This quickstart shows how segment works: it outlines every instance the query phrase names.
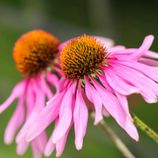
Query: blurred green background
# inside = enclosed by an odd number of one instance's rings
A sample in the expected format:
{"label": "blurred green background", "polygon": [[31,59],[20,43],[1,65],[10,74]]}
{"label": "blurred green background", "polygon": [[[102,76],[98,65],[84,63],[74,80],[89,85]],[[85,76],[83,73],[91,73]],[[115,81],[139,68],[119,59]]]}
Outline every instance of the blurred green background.
{"label": "blurred green background", "polygon": [[[51,32],[60,38],[62,41],[85,33],[88,34],[106,36],[114,39],[117,44],[124,44],[130,47],[138,47],[146,34],[155,34],[155,40],[151,50],[158,51],[158,1],[145,1],[101,0],[26,0],[0,0],[0,76],[0,102],[3,102],[7,98],[15,84],[22,79],[15,67],[12,57],[12,49],[16,40],[23,33],[35,29],[41,28]],[[116,148],[99,127],[93,126],[93,122],[89,119],[89,125],[85,139],[83,148],[79,153],[74,146],[74,135],[72,131],[62,157],[64,158],[103,158],[107,157],[112,158],[123,158],[122,154]],[[127,136],[127,134],[110,118],[106,119],[108,123],[116,132],[127,145],[137,158],[150,158],[148,157],[157,158],[158,156],[158,145],[139,130],[141,140],[137,143]],[[131,107],[131,111],[135,112],[143,120],[156,131],[158,132],[158,126],[157,122],[158,118],[158,104],[152,105],[148,105],[138,96],[133,96],[129,98]],[[18,158],[15,151],[15,144],[9,145],[4,145],[3,140],[3,135],[5,127],[15,108],[16,104],[14,104],[0,116],[0,158]],[[32,158],[31,149],[22,157],[27,158]]]}

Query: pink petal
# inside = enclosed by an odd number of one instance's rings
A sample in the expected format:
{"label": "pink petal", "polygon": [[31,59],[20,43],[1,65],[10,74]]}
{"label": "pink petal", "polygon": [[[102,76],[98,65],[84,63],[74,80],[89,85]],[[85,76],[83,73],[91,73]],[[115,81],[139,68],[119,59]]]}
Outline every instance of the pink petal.
{"label": "pink petal", "polygon": [[40,134],[42,135],[40,135],[34,139],[31,143],[33,152],[34,158],[41,158],[42,156],[42,152],[43,154],[44,150],[47,140],[46,133],[44,132],[42,133]]}
{"label": "pink petal", "polygon": [[[122,106],[119,101],[121,100],[117,100],[117,99],[113,94],[109,92],[100,85],[92,78],[92,81],[94,85],[99,93],[103,101],[105,107],[110,114],[123,129],[130,135],[133,139],[138,140],[138,137],[136,129],[132,122],[131,117],[129,117],[129,113],[127,113],[127,112]],[[123,103],[123,102],[124,101],[120,102]]]}
{"label": "pink petal", "polygon": [[16,151],[18,155],[24,155],[24,154],[28,148],[29,147],[29,143],[25,142],[27,141],[22,140],[21,142],[17,144]]}
{"label": "pink petal", "polygon": [[109,51],[111,55],[111,52],[113,54],[114,53],[118,53],[118,51],[120,51],[124,52],[124,50],[126,50],[125,46],[119,45],[115,46],[114,46],[108,49],[108,53]]}
{"label": "pink petal", "polygon": [[24,80],[22,81],[15,86],[11,94],[7,100],[2,104],[0,106],[0,113],[1,113],[9,107],[14,100],[22,95],[25,89],[26,80]]}
{"label": "pink petal", "polygon": [[157,67],[158,65],[158,61],[153,59],[147,58],[140,58],[138,61],[149,66]]}
{"label": "pink petal", "polygon": [[36,145],[38,146],[39,152],[40,150],[42,154],[43,153],[47,142],[47,136],[45,131],[43,132],[32,141],[36,141]]}
{"label": "pink petal", "polygon": [[46,73],[46,77],[49,83],[53,86],[58,90],[59,89],[59,85],[58,84],[59,80],[57,76],[53,74],[48,71]]}
{"label": "pink petal", "polygon": [[109,117],[110,115],[106,109],[105,108],[104,106],[102,109],[102,113],[105,117]]}
{"label": "pink petal", "polygon": [[114,45],[114,41],[112,39],[99,36],[92,36],[97,39],[96,40],[100,42],[100,43],[104,45],[104,47],[108,49],[109,48],[113,47]]}
{"label": "pink petal", "polygon": [[48,84],[47,84],[45,79],[44,76],[42,76],[41,81],[40,85],[41,83],[41,90],[47,95],[48,99],[51,99],[53,96],[54,95],[50,88],[48,86]]}
{"label": "pink petal", "polygon": [[26,96],[27,114],[28,119],[27,120],[24,125],[21,129],[17,136],[16,141],[16,142],[20,142],[22,138],[23,140],[25,136],[28,128],[29,128],[29,124],[31,124],[33,120],[37,117],[38,113],[42,110],[45,104],[45,95],[40,88],[40,83],[39,85],[40,80],[36,79],[33,79],[28,85]]}
{"label": "pink petal", "polygon": [[150,78],[158,82],[158,67],[152,67],[141,63],[132,61],[133,62],[119,61],[117,62],[119,63],[126,66],[130,67],[143,73]]}
{"label": "pink petal", "polygon": [[[52,133],[47,143],[44,151],[44,155],[47,157],[49,157],[52,153],[56,147],[56,143],[55,145],[52,140],[53,136],[53,133]],[[55,127],[54,127],[55,129],[58,123],[58,117],[55,122]]]}
{"label": "pink petal", "polygon": [[116,95],[120,103],[120,104],[126,113],[127,116],[125,125],[124,127],[127,132],[134,140],[138,141],[139,139],[138,131],[137,130],[134,124],[133,123],[132,117],[131,116],[129,112],[127,97],[128,96],[125,96],[116,92],[115,93]]}
{"label": "pink petal", "polygon": [[60,157],[62,154],[64,150],[66,144],[67,136],[68,138],[69,128],[68,130],[65,134],[56,144],[56,157]]}
{"label": "pink petal", "polygon": [[38,143],[34,140],[31,144],[32,145],[33,157],[34,158],[41,158],[42,157],[42,153],[39,149],[38,147]]}
{"label": "pink petal", "polygon": [[[28,112],[29,114],[31,113],[34,106],[36,95],[35,97],[35,93],[33,89],[33,83],[30,79],[30,83],[29,81],[26,92],[26,101],[27,113],[27,118],[28,116]],[[18,134],[17,133],[16,141],[17,143],[21,143],[19,142],[24,139],[28,126],[27,124],[29,123],[29,120],[26,120],[25,124],[23,126],[20,130]],[[30,117],[29,118],[31,121]]]}
{"label": "pink petal", "polygon": [[71,41],[69,40],[66,41],[61,43],[58,48],[59,50],[59,52],[61,52],[63,48],[67,45],[68,41],[69,42]]}
{"label": "pink petal", "polygon": [[116,75],[114,74],[112,70],[108,69],[106,69],[105,72],[105,76],[107,80],[107,81],[113,89],[120,93],[124,95],[129,95],[133,93],[137,93],[139,92],[138,88],[135,87],[130,85],[126,82],[124,81]]}
{"label": "pink petal", "polygon": [[56,72],[61,76],[63,76],[64,75],[62,70],[58,67],[56,66],[52,66],[52,69]]}
{"label": "pink petal", "polygon": [[86,77],[85,79],[85,90],[87,98],[94,104],[96,114],[95,115],[95,120],[94,124],[96,125],[98,123],[103,119],[102,114],[102,102],[98,93],[95,89],[89,82]]}
{"label": "pink petal", "polygon": [[41,87],[45,85],[41,85],[41,82],[39,78],[35,80],[34,81],[32,85],[33,89],[34,87],[35,101],[34,99],[35,102],[33,108],[34,109],[38,110],[36,111],[41,111],[44,107],[45,106],[45,102],[46,96],[42,88],[44,87]]}
{"label": "pink petal", "polygon": [[61,138],[62,137],[64,136],[70,125],[72,118],[72,109],[74,98],[74,92],[76,87],[76,83],[72,83],[72,84],[67,90],[65,94],[61,103],[61,105],[59,115],[59,122],[57,126],[54,131],[53,136],[53,141],[54,143],[58,142]]}
{"label": "pink petal", "polygon": [[55,148],[55,145],[52,141],[52,136],[51,136],[48,141],[45,148],[44,152],[44,156],[49,157],[51,155]]}
{"label": "pink petal", "polygon": [[153,42],[154,38],[154,36],[153,35],[149,35],[147,36],[146,36],[142,44],[138,50],[137,48],[137,50],[131,57],[130,55],[130,59],[137,59],[144,55],[146,52],[151,46]]}
{"label": "pink petal", "polygon": [[[65,134],[56,144],[56,157],[60,157],[62,154],[64,150],[66,143],[66,139],[67,141],[68,134],[72,126],[72,122],[71,120],[71,124]],[[56,122],[55,127],[56,127],[59,121],[60,120],[56,120]]]}
{"label": "pink petal", "polygon": [[81,86],[79,83],[77,92],[76,96],[76,100],[74,110],[73,116],[74,122],[75,138],[75,143],[77,150],[80,150],[82,147],[83,143],[83,139],[86,133],[88,118],[88,110],[86,105],[83,99],[81,92]]}
{"label": "pink petal", "polygon": [[145,57],[153,58],[154,59],[158,59],[158,53],[154,52],[149,50],[150,51],[146,51]]}
{"label": "pink petal", "polygon": [[110,114],[111,115],[115,118],[118,123],[119,121],[119,124],[124,122],[124,121],[126,117],[126,116],[123,109],[122,110],[122,106],[121,108],[120,105],[116,97],[110,92],[104,88],[92,78],[91,77],[92,81],[92,82],[94,86],[100,95],[101,99],[102,98],[105,108]]}
{"label": "pink petal", "polygon": [[[140,89],[140,92],[141,94],[147,102],[151,103],[155,103],[157,101],[158,89],[158,85],[153,81],[145,76],[141,73],[131,68],[118,64],[114,63],[116,64],[112,66],[114,67],[114,72],[117,74],[122,78],[133,85]],[[130,75],[133,74],[135,75]]]}
{"label": "pink petal", "polygon": [[36,95],[33,87],[35,86],[33,86],[34,84],[33,80],[30,80],[28,83],[26,91],[26,102],[27,112],[29,112],[29,114],[32,110],[33,109],[36,97]]}
{"label": "pink petal", "polygon": [[53,122],[53,120],[57,117],[59,112],[60,106],[63,96],[65,92],[57,94],[47,103],[47,105],[35,118],[34,117],[32,121],[30,120],[31,123],[29,125],[29,129],[27,130],[26,139],[27,141],[31,141],[32,140],[37,136],[52,122]]}
{"label": "pink petal", "polygon": [[70,80],[66,79],[68,78],[62,77],[59,82],[59,84],[58,82],[59,86],[58,84],[59,88],[57,92],[57,93],[60,92],[61,92],[65,89],[67,89],[68,85],[71,84]]}
{"label": "pink petal", "polygon": [[125,48],[124,46],[120,47],[121,46],[116,46],[111,48],[110,47],[109,52],[111,56],[109,57],[114,56],[120,55],[121,57],[121,55],[124,56],[122,55],[128,56],[126,55],[131,55],[138,49],[134,48]]}
{"label": "pink petal", "polygon": [[97,73],[97,76],[102,84],[104,85],[104,88],[105,86],[107,90],[111,92],[113,92],[113,89],[112,88],[107,81],[105,77],[105,75]]}
{"label": "pink petal", "polygon": [[114,93],[115,93],[118,99],[118,100],[120,103],[122,107],[128,116],[130,116],[128,105],[128,103],[127,96],[121,94],[115,91]]}
{"label": "pink petal", "polygon": [[17,130],[18,130],[24,121],[25,117],[24,109],[23,104],[23,95],[19,100],[17,107],[10,121],[7,126],[6,130],[5,131],[4,140],[6,144],[11,144],[13,140]]}

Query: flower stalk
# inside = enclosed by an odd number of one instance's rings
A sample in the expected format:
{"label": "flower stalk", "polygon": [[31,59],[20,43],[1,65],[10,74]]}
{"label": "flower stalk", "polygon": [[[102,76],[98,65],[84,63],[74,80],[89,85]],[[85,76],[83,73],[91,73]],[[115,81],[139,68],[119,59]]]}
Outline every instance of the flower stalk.
{"label": "flower stalk", "polygon": [[[100,127],[102,128],[105,133],[112,141],[116,146],[120,152],[124,155],[125,158],[135,158],[135,157],[128,148],[116,134],[107,124],[104,120],[103,120],[99,122]],[[93,113],[91,113],[91,117],[94,119],[95,118],[95,114]]]}
{"label": "flower stalk", "polygon": [[139,129],[140,129],[144,132],[157,143],[158,143],[158,134],[152,129],[142,121],[139,117],[134,114],[132,115],[134,123]]}

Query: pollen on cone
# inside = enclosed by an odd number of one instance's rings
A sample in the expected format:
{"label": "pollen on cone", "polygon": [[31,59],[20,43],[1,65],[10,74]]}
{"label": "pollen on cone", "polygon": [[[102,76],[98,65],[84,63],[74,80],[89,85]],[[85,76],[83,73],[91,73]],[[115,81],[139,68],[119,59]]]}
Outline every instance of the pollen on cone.
{"label": "pollen on cone", "polygon": [[58,50],[59,41],[56,37],[49,33],[42,30],[35,30],[26,33],[19,38],[15,44],[13,52],[13,57],[16,64],[17,69],[24,75],[27,76],[31,76],[36,74],[40,71],[46,68],[51,62],[54,58]]}
{"label": "pollen on cone", "polygon": [[77,79],[82,77],[86,74],[90,74],[91,73],[95,70],[99,68],[99,66],[105,62],[106,56],[105,49],[103,45],[94,38],[90,36],[86,35],[84,35],[70,41],[63,49],[60,54],[62,55],[60,56],[61,62],[61,67],[66,77],[70,79]]}

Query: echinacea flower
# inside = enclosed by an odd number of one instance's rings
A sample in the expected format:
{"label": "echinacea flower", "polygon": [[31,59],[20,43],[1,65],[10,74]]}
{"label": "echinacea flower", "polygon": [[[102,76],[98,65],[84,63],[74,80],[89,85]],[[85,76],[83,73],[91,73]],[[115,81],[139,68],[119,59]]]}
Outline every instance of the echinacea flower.
{"label": "echinacea flower", "polygon": [[106,40],[96,37],[92,37],[87,35],[83,35],[67,42],[60,53],[61,68],[64,74],[60,81],[60,90],[49,100],[47,104],[37,117],[33,118],[29,127],[25,132],[25,139],[28,141],[32,141],[48,127],[53,121],[55,124],[54,129],[47,144],[44,152],[45,156],[50,156],[54,149],[57,151],[56,156],[59,157],[62,153],[64,149],[69,131],[74,124],[75,140],[75,144],[78,151],[82,148],[84,136],[85,137],[88,120],[88,107],[92,105],[95,112],[95,124],[96,124],[103,119],[103,115],[108,116],[112,116],[115,120],[134,140],[138,141],[139,138],[138,133],[129,111],[127,97],[128,96],[134,93],[139,93],[148,103],[154,103],[157,101],[158,93],[158,68],[148,64],[149,62],[146,57],[151,58],[152,54],[149,49],[153,41],[153,37],[151,34],[145,38],[140,48],[130,48],[128,49],[122,46],[117,46],[110,48],[106,48]]}
{"label": "echinacea flower", "polygon": [[[58,47],[60,43],[58,39],[54,36],[49,33],[42,30],[34,30],[26,33],[18,39],[15,45],[13,52],[13,56],[16,66],[19,71],[25,78],[16,85],[8,99],[2,104],[0,106],[0,113],[6,110],[12,103],[16,99],[18,99],[18,103],[16,109],[7,126],[5,131],[4,138],[5,144],[11,144],[16,134],[16,133],[24,123],[27,119],[29,121],[30,114],[36,115],[36,112],[41,110],[45,104],[46,100],[52,98],[54,94],[51,90],[52,87],[57,88],[58,82],[58,76],[50,72],[47,68],[49,66],[57,70],[58,69],[55,65],[55,58],[58,52]],[[36,139],[31,142],[32,150],[33,150],[34,158],[40,158],[43,152],[45,145],[47,141],[47,137],[45,132],[42,132]],[[17,153],[20,155],[24,154],[24,153],[28,147],[29,143],[22,139],[17,144]]]}

